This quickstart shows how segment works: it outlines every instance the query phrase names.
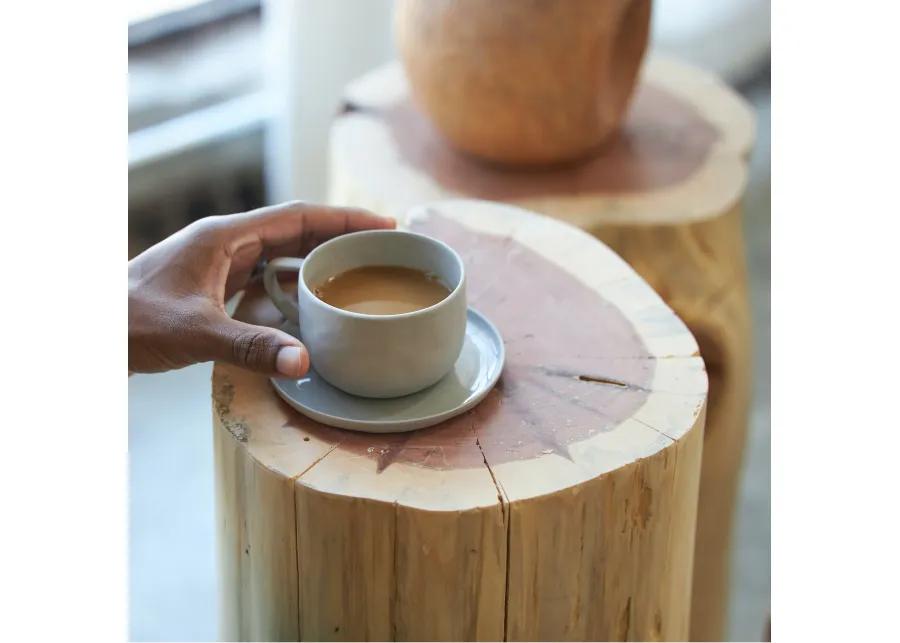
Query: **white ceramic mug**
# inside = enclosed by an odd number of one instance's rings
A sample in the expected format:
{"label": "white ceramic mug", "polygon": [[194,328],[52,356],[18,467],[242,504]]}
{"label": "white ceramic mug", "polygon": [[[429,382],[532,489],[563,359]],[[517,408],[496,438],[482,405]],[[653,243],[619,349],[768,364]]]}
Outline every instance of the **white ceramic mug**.
{"label": "white ceramic mug", "polygon": [[[342,235],[320,245],[304,258],[278,258],[269,262],[264,273],[265,289],[275,304],[289,321],[299,323],[301,338],[309,351],[312,367],[329,383],[351,394],[376,398],[398,397],[416,392],[436,383],[451,370],[462,348],[467,320],[465,267],[458,254],[443,242],[417,233],[394,230],[371,230]],[[412,268],[436,275],[451,291],[447,297],[433,306],[407,313],[388,315],[363,314],[334,307],[318,298],[312,290],[334,275],[359,267],[388,265]],[[279,271],[299,271],[298,304],[284,293],[276,278]]]}

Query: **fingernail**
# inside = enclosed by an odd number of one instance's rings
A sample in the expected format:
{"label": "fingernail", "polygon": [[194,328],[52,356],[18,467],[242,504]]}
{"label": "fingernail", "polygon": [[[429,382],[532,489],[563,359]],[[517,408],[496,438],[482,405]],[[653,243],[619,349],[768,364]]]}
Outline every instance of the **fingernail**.
{"label": "fingernail", "polygon": [[289,377],[300,377],[304,354],[304,348],[297,346],[285,346],[280,349],[276,357],[276,368],[279,374]]}

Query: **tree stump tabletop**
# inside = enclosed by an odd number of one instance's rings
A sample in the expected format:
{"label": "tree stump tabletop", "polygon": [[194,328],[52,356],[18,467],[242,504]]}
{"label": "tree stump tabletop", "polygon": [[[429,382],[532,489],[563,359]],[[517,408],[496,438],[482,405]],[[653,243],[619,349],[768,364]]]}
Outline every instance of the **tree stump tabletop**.
{"label": "tree stump tabletop", "polygon": [[[323,640],[679,640],[687,637],[707,376],[693,335],[657,294],[614,252],[576,228],[506,205],[461,200],[435,203],[412,210],[402,221],[407,228],[443,239],[464,257],[469,281],[469,304],[494,321],[503,336],[508,358],[499,383],[483,402],[469,412],[431,428],[403,434],[363,434],[323,426],[293,411],[276,395],[267,378],[221,363],[212,371],[221,633],[228,639]],[[259,288],[250,288],[235,313],[238,318],[274,326],[283,320]]]}
{"label": "tree stump tabletop", "polygon": [[683,319],[697,339],[711,379],[701,484],[691,636],[693,640],[722,640],[728,593],[728,561],[733,510],[748,420],[751,373],[750,321],[740,203],[747,183],[747,160],[754,137],[754,115],[744,100],[711,74],[673,60],[651,56],[645,65],[624,124],[618,134],[594,156],[580,163],[526,170],[492,166],[458,153],[447,144],[412,101],[400,64],[392,63],[370,72],[346,88],[344,107],[332,125],[329,200],[338,205],[355,205],[395,216],[418,203],[459,197],[495,200],[518,205],[582,228],[603,241],[629,263]]}

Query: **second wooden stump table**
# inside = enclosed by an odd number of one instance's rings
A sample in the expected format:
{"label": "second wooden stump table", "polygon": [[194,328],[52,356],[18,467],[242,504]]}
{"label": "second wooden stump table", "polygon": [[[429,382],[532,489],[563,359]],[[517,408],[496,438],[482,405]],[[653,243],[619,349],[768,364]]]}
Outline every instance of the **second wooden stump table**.
{"label": "second wooden stump table", "polygon": [[711,74],[676,61],[651,57],[647,62],[623,127],[598,153],[580,162],[541,170],[500,168],[476,161],[451,149],[412,103],[400,64],[388,64],[365,75],[346,88],[344,109],[331,129],[330,201],[337,205],[355,205],[393,216],[418,203],[456,197],[492,199],[522,206],[585,229],[615,250],[666,300],[696,336],[710,375],[710,393],[701,480],[691,624],[691,640],[722,640],[726,618],[731,525],[747,425],[751,376],[749,308],[741,220],[741,200],[747,181],[747,159],[754,136],[754,113],[742,98]]}
{"label": "second wooden stump table", "polygon": [[[407,434],[371,435],[326,428],[294,412],[276,396],[266,378],[221,363],[214,368],[213,385],[218,547],[220,565],[222,637],[238,639],[399,640],[669,640],[687,638],[696,516],[707,380],[696,342],[683,323],[633,270],[600,242],[573,227],[506,205],[456,200],[418,208],[409,214],[408,227],[443,239],[463,255],[469,278],[469,303],[493,321],[503,334],[508,358],[499,384],[477,408],[435,427]],[[236,316],[259,323],[278,324],[281,317],[259,290],[248,291]]]}

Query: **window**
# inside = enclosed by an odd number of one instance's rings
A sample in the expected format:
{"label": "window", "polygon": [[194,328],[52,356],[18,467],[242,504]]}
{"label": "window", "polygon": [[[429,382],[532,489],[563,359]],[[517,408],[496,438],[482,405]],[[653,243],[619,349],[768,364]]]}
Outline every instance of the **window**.
{"label": "window", "polygon": [[177,33],[199,28],[217,21],[243,13],[259,10],[261,0],[133,0],[129,5],[129,45],[133,47]]}

